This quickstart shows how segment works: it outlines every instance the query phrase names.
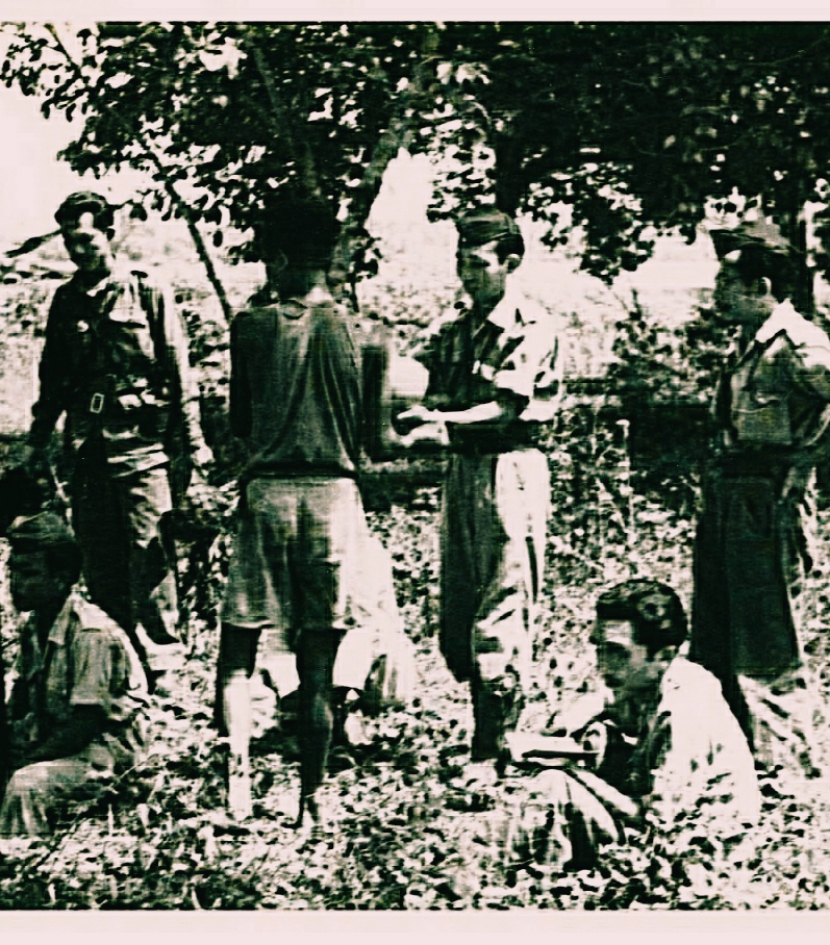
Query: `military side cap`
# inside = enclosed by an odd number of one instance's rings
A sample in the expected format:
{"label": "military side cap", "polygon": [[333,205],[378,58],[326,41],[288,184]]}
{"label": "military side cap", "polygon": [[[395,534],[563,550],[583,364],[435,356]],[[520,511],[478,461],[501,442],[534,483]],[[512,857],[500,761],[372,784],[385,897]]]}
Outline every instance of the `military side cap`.
{"label": "military side cap", "polygon": [[461,216],[456,222],[456,227],[459,237],[459,248],[476,247],[509,236],[521,238],[521,232],[515,221],[507,214],[495,208],[488,207],[472,211]]}
{"label": "military side cap", "polygon": [[76,540],[74,534],[64,520],[53,512],[45,511],[32,516],[18,518],[13,522],[8,531],[7,536],[13,548],[23,551],[39,548],[54,548],[72,546],[76,546]]}
{"label": "military side cap", "polygon": [[711,236],[719,261],[734,251],[751,248],[760,249],[772,255],[787,257],[795,254],[796,250],[782,235],[778,225],[761,220],[742,223],[733,229],[720,229],[711,231]]}
{"label": "military side cap", "polygon": [[55,219],[62,227],[79,219],[84,212],[92,212],[97,226],[106,228],[112,226],[115,208],[101,195],[92,191],[80,191],[72,194],[62,202],[55,214]]}

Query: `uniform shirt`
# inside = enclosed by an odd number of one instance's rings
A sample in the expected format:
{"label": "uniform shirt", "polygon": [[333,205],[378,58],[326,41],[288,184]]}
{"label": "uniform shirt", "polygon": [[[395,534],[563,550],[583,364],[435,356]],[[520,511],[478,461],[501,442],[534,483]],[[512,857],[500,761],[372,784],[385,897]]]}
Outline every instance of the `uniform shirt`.
{"label": "uniform shirt", "polygon": [[563,364],[562,342],[564,331],[561,320],[522,294],[508,288],[504,297],[482,322],[472,308],[439,319],[420,336],[412,355],[429,370],[429,383],[424,401],[426,406],[433,409],[462,410],[496,400],[500,393],[508,392],[517,396],[524,406],[517,419],[508,425],[501,422],[469,425],[462,432],[457,425],[447,424],[452,444],[460,437],[479,437],[484,441],[502,441],[507,449],[512,441],[522,442],[530,426],[554,420],[561,395]]}
{"label": "uniform shirt", "polygon": [[818,445],[830,423],[830,339],[819,326],[807,320],[787,301],[777,306],[755,335],[743,355],[731,351],[713,408],[720,433],[720,448],[727,452],[770,450],[792,458]]}
{"label": "uniform shirt", "polygon": [[362,432],[359,375],[354,348],[345,320],[347,312],[329,299],[308,305],[292,300],[270,304],[259,304],[237,315],[231,326],[231,371],[230,404],[231,428],[234,434],[248,441],[250,452],[247,476],[355,476],[358,465]]}
{"label": "uniform shirt", "polygon": [[69,596],[50,630],[45,647],[41,649],[34,616],[29,616],[20,629],[20,646],[10,712],[16,730],[26,742],[36,746],[45,742],[58,726],[64,725],[70,720],[74,706],[99,706],[107,720],[102,734],[84,750],[90,762],[105,765],[112,759],[119,765],[129,765],[139,759],[145,746],[146,708],[149,703],[146,678],[138,657],[122,629],[98,607],[83,600],[74,591]]}
{"label": "uniform shirt", "polygon": [[[744,735],[723,697],[720,682],[704,668],[681,657],[675,657],[662,676],[658,703],[643,720],[636,746],[627,766],[626,781],[620,788],[629,795],[646,799],[647,804],[665,824],[670,824],[682,813],[701,809],[704,816],[714,818],[718,823],[751,824],[756,822],[760,814],[761,799],[752,756]],[[703,809],[699,803],[707,794],[717,801]]]}
{"label": "uniform shirt", "polygon": [[33,408],[33,420],[28,441],[32,446],[45,447],[60,415],[67,411],[66,437],[76,451],[92,436],[102,436],[108,463],[118,475],[150,469],[168,462],[165,440],[172,433],[171,422],[181,419],[185,445],[192,452],[204,445],[199,422],[198,385],[189,364],[186,331],[169,293],[152,284],[142,272],[115,273],[90,291],[84,290],[77,275],[57,289],[47,319],[45,344],[39,367],[40,395]]}

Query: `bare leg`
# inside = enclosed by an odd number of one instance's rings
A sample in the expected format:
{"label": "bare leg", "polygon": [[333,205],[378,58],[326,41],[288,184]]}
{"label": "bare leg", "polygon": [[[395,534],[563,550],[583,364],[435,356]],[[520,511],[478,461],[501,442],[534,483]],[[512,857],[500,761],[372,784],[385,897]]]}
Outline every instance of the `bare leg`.
{"label": "bare leg", "polygon": [[243,820],[252,814],[252,806],[249,749],[251,733],[251,712],[250,679],[254,667],[258,632],[223,625],[222,630],[220,661],[220,673],[224,721],[227,728],[229,741],[228,784],[228,806],[230,814],[237,820]]}
{"label": "bare leg", "polygon": [[478,762],[489,760],[497,760],[504,747],[504,706],[503,701],[490,683],[482,679],[475,666],[471,682],[471,692],[474,716],[474,731],[471,749],[471,761]]}
{"label": "bare leg", "polygon": [[339,634],[335,631],[308,631],[302,633],[298,650],[298,670],[300,682],[301,797],[297,826],[301,826],[307,811],[315,823],[319,823],[320,815],[316,793],[324,779],[332,738],[334,719],[331,703],[333,667],[339,641]]}
{"label": "bare leg", "polygon": [[225,716],[227,722],[229,735],[228,800],[229,811],[235,819],[242,820],[250,816],[252,811],[249,748],[251,728],[251,716],[249,680],[244,671],[235,669],[228,677],[223,692]]}

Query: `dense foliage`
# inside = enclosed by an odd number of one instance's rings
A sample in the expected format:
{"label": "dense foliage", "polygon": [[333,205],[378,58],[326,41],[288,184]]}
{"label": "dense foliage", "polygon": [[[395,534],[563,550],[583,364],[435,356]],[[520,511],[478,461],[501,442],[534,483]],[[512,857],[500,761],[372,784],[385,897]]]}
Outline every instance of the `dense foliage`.
{"label": "dense foliage", "polygon": [[[17,26],[1,74],[6,83],[43,97],[43,115],[58,111],[85,117],[81,134],[62,154],[77,171],[98,174],[125,164],[148,173],[153,183],[137,201],[135,214],[151,209],[185,218],[209,268],[212,259],[197,224],[207,224],[214,247],[222,247],[227,226],[246,232],[271,194],[287,189],[324,196],[347,218],[342,261],[345,276],[353,269],[372,272],[371,241],[363,228],[387,164],[407,142],[409,122],[424,90],[423,63],[430,54],[432,29],[429,24],[309,23],[175,23],[104,23],[72,33],[47,23]],[[246,256],[244,243],[235,247]]]}
{"label": "dense foliage", "polygon": [[691,242],[710,207],[732,212],[749,199],[782,222],[797,246],[805,241],[797,223],[806,201],[824,197],[830,152],[827,118],[830,107],[829,32],[824,24],[717,23],[554,23],[452,24],[444,38],[451,62],[440,131],[444,150],[452,149],[460,163],[451,188],[456,199],[466,203],[488,189],[505,209],[527,208],[553,225],[547,240],[552,246],[567,240],[570,227],[584,229],[583,266],[595,275],[610,279],[620,268],[632,270],[650,256],[655,232],[677,230]]}
{"label": "dense foliage", "polygon": [[[647,259],[655,231],[678,228],[690,241],[712,202],[727,213],[744,198],[757,199],[798,237],[797,218],[805,200],[822,195],[828,159],[827,28],[819,24],[268,24],[109,24],[73,32],[42,24],[14,25],[1,80],[40,97],[44,113],[82,114],[84,125],[64,155],[76,169],[98,174],[125,163],[149,172],[153,185],[135,200],[135,213],[156,210],[185,219],[226,314],[244,294],[214,258],[243,234],[269,194],[291,186],[325,195],[348,220],[342,270],[374,272],[374,246],[363,229],[386,164],[401,145],[445,159],[432,213],[439,217],[483,197],[548,221],[550,246],[578,232],[584,269],[606,279]],[[364,483],[372,527],[393,554],[395,587],[408,634],[417,647],[421,686],[413,706],[364,723],[354,768],[332,773],[324,792],[329,830],[315,837],[290,830],[298,792],[296,741],[290,727],[272,728],[273,701],[260,686],[255,762],[255,817],[243,826],[224,817],[224,744],[211,726],[218,611],[228,554],[226,535],[196,528],[179,534],[189,656],[180,694],[154,702],[155,748],[145,764],[60,810],[54,838],[7,851],[0,863],[0,908],[344,908],[825,908],[830,890],[830,813],[826,798],[811,798],[774,778],[764,784],[765,810],[754,844],[731,850],[704,834],[694,817],[668,835],[650,834],[608,851],[599,869],[572,873],[518,858],[508,839],[532,795],[531,778],[514,771],[497,787],[470,786],[463,775],[471,718],[467,693],[453,682],[436,650],[438,465],[369,467]],[[723,341],[714,321],[696,317],[671,330],[637,302],[616,327],[610,380],[626,390],[624,398],[570,397],[549,438],[552,505],[542,620],[534,643],[535,673],[526,725],[538,728],[558,706],[594,686],[594,656],[586,640],[595,594],[604,584],[636,574],[668,581],[688,603],[695,478],[694,459],[668,456],[680,433],[647,438],[667,463],[639,465],[635,409],[666,398],[705,400]],[[202,281],[188,273],[175,284],[201,378],[206,432],[221,461],[215,501],[226,531],[233,513],[235,451],[226,428],[227,325],[208,317]],[[28,385],[47,293],[34,279],[4,288],[2,350],[5,377]],[[451,290],[417,295],[388,284],[368,297],[362,329],[384,325],[402,341],[451,300]],[[828,572],[822,565],[806,584],[805,650],[826,691]],[[6,663],[14,652],[14,622],[5,587],[0,589],[0,626]],[[572,331],[593,338],[582,311],[572,313]]]}
{"label": "dense foliage", "polygon": [[[204,242],[198,224],[207,223],[215,246],[222,245],[228,225],[245,231],[268,194],[289,187],[326,196],[348,221],[341,261],[343,278],[374,270],[377,261],[365,223],[388,162],[403,147],[435,155],[443,170],[432,213],[440,216],[485,197],[511,212],[524,208],[550,224],[546,239],[552,247],[580,233],[583,267],[608,281],[621,269],[633,270],[651,255],[656,232],[678,230],[691,242],[711,207],[728,212],[755,202],[781,222],[796,245],[807,248],[801,217],[807,201],[824,199],[830,158],[830,27],[815,23],[324,23],[102,23],[72,33],[48,24],[10,25],[9,49],[0,74],[5,83],[41,98],[43,114],[83,115],[83,129],[63,155],[78,170],[97,174],[125,164],[147,171],[154,182],[141,203],[187,219],[195,240]],[[818,251],[812,263],[825,269],[829,257]],[[202,245],[203,262],[210,267],[211,253]]]}

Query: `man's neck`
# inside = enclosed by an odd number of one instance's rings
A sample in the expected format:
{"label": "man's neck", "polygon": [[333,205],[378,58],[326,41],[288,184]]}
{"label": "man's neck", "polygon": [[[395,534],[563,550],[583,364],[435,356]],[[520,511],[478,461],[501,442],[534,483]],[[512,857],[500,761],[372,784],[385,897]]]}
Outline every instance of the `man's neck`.
{"label": "man's neck", "polygon": [[472,310],[476,318],[482,322],[487,319],[503,300],[506,293],[503,291],[500,295],[492,297],[483,301],[473,300]]}
{"label": "man's neck", "polygon": [[79,286],[86,292],[90,293],[98,287],[106,283],[113,273],[113,268],[109,267],[89,272],[81,270],[76,271],[75,279]]}
{"label": "man's neck", "polygon": [[649,688],[630,695],[615,705],[613,714],[615,714],[622,730],[627,734],[633,736],[639,736],[647,725],[661,698],[663,678],[665,674],[665,669]]}
{"label": "man's neck", "polygon": [[738,345],[741,351],[745,351],[750,345],[761,328],[767,320],[772,311],[772,307],[767,311],[759,312],[757,317],[742,322],[737,334]]}
{"label": "man's neck", "polygon": [[278,280],[269,280],[267,288],[282,300],[291,299],[302,302],[315,302],[331,299],[325,269],[299,269],[292,271],[284,272]]}
{"label": "man's neck", "polygon": [[69,596],[69,589],[64,594],[43,600],[34,613],[38,636],[41,647],[45,646],[51,631]]}

